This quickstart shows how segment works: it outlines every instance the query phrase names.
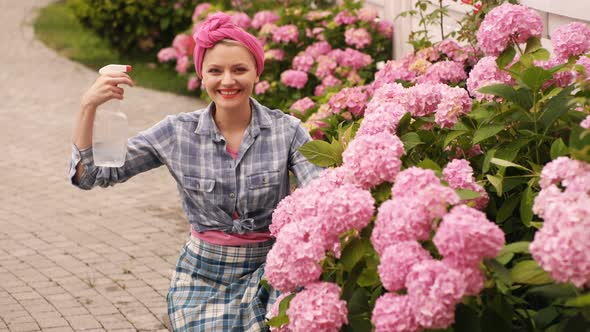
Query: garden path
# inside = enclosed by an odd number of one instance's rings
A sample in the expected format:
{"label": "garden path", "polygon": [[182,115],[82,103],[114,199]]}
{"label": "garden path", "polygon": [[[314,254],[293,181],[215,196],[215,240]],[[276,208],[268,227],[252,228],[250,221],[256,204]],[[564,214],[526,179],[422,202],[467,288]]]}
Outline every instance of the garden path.
{"label": "garden path", "polygon": [[[0,220],[0,331],[152,331],[165,330],[165,296],[178,253],[187,237],[188,226],[182,213],[174,182],[164,167],[139,176],[114,188],[83,191],[69,185],[66,175],[73,121],[79,105],[79,98],[96,77],[96,73],[57,54],[34,38],[32,23],[38,9],[52,0],[1,0],[0,5],[0,102]],[[138,88],[127,89],[124,106],[128,113],[131,131],[136,132],[148,127],[168,114],[202,108],[203,103],[194,99]]]}

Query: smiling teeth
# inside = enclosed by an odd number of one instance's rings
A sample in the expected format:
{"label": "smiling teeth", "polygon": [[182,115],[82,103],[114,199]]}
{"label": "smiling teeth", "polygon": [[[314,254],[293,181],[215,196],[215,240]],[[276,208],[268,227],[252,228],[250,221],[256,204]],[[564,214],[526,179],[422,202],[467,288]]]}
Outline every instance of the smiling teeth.
{"label": "smiling teeth", "polygon": [[234,95],[238,93],[238,91],[231,91],[233,92],[225,91],[220,91],[221,94],[226,95]]}

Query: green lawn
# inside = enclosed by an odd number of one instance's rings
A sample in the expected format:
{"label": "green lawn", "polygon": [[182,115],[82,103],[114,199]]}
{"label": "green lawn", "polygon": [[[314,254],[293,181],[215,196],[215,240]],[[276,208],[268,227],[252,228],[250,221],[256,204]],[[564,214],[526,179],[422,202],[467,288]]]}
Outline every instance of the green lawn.
{"label": "green lawn", "polygon": [[92,31],[82,26],[76,19],[69,7],[63,2],[59,2],[40,9],[39,15],[34,23],[34,29],[37,38],[62,55],[96,70],[105,65],[111,63],[128,64],[134,66],[131,75],[138,86],[176,93],[181,95],[194,96],[194,93],[189,92],[186,88],[187,78],[179,75],[175,70],[159,63],[155,55],[157,51],[143,55],[130,55],[120,54],[111,48],[108,43]]}

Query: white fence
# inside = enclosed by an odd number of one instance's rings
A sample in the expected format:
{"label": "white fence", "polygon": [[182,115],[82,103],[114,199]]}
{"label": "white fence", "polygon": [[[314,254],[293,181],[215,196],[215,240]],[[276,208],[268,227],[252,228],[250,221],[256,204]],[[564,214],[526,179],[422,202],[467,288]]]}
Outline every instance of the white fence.
{"label": "white fence", "polygon": [[[574,21],[578,21],[585,22],[590,24],[590,0],[521,0],[520,3],[536,10],[542,15],[545,27],[544,38],[548,37],[557,26]],[[414,8],[415,0],[365,0],[365,4],[377,7],[384,19],[392,20],[394,22],[393,53],[393,58],[398,59],[412,51],[412,47],[407,43],[407,39],[410,32],[418,28],[418,19],[414,17],[397,17],[400,13]],[[457,28],[456,21],[461,18],[466,11],[474,9],[473,7],[463,4],[459,1],[444,0],[443,4],[449,6],[449,11],[450,17],[445,18],[444,23],[445,33]],[[440,39],[440,30],[436,27],[432,27],[431,34],[434,40]],[[550,43],[545,39],[543,45],[550,49]]]}

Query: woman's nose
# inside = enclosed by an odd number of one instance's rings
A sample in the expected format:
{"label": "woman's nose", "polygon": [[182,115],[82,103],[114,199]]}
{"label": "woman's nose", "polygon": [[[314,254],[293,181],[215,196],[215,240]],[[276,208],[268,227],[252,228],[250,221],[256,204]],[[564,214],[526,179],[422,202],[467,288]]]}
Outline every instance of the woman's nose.
{"label": "woman's nose", "polygon": [[231,72],[227,71],[223,74],[221,83],[224,84],[232,84],[234,80],[233,81],[233,76]]}

